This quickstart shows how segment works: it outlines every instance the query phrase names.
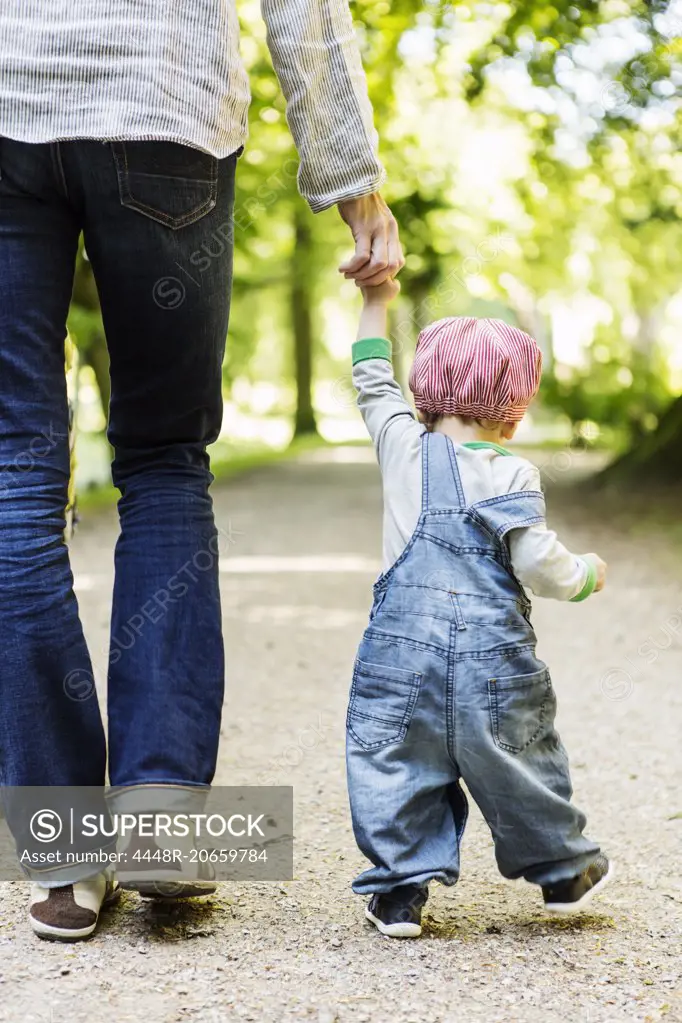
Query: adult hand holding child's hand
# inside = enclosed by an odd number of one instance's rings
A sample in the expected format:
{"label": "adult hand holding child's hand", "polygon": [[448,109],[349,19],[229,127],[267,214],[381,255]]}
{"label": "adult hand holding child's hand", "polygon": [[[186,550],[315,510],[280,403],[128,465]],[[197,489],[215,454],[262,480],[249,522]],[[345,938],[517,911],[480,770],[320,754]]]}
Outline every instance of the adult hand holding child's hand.
{"label": "adult hand holding child's hand", "polygon": [[343,220],[350,227],[356,246],[354,255],[340,266],[339,270],[348,279],[354,279],[359,287],[379,285],[399,272],[405,263],[399,236],[398,224],[386,203],[378,192],[370,195],[349,199],[338,203],[339,212]]}

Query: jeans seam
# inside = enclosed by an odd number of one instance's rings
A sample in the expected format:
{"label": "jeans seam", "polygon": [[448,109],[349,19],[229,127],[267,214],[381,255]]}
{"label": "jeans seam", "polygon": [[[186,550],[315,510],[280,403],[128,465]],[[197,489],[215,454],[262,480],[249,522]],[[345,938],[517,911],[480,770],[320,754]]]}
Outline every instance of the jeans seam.
{"label": "jeans seam", "polygon": [[397,645],[402,645],[414,650],[421,651],[432,652],[443,658],[448,659],[449,653],[445,647],[440,647],[423,641],[410,639],[376,628],[372,625],[367,630],[365,634],[368,638],[372,638],[381,641],[393,643]]}
{"label": "jeans seam", "polygon": [[348,731],[356,743],[366,752],[371,752],[392,745],[397,745],[403,741],[407,732],[407,727],[404,723],[400,725],[396,735],[386,738],[369,742],[360,738],[360,737],[354,730],[351,723],[348,726]]}
{"label": "jeans seam", "polygon": [[509,503],[511,499],[524,498],[530,497],[535,498],[540,497],[544,504],[545,496],[541,491],[527,491],[516,491],[501,495],[499,495],[477,502],[471,506],[472,511],[481,508],[492,507],[504,503]]}
{"label": "jeans seam", "polygon": [[[385,666],[372,662],[368,662],[357,658],[354,673],[354,677],[361,675],[371,678],[394,681],[409,686],[414,685],[420,678],[422,673],[407,669],[396,668],[395,666]],[[399,675],[409,675],[410,679],[401,679]],[[390,672],[397,672],[397,677],[392,676]]]}
{"label": "jeans seam", "polygon": [[374,721],[382,724],[403,726],[405,723],[405,714],[401,717],[390,717],[386,715],[380,717],[376,715],[364,713],[356,708],[352,708],[351,718],[360,718],[365,721]]}
{"label": "jeans seam", "polygon": [[513,529],[521,528],[537,524],[544,521],[544,516],[538,515],[533,515],[521,520],[510,523],[506,523],[496,529],[496,535],[500,541],[507,533]]}
{"label": "jeans seam", "polygon": [[68,187],[64,170],[61,151],[61,145],[59,141],[52,144],[52,151],[53,163],[57,178],[65,199],[69,199]]}
{"label": "jeans seam", "polygon": [[450,649],[447,666],[446,697],[447,714],[446,729],[447,747],[449,756],[453,764],[457,767],[456,746],[456,689],[457,685],[455,671],[455,654],[457,639],[457,627],[451,623],[450,630]]}
{"label": "jeans seam", "polygon": [[488,548],[480,548],[476,549],[466,548],[462,548],[434,535],[427,532],[422,532],[422,538],[431,543],[455,554],[468,553],[472,553],[482,557],[492,558],[496,560],[499,553],[499,545]]}
{"label": "jeans seam", "polygon": [[453,442],[449,437],[445,437],[447,450],[451,468],[453,479],[459,502],[461,508],[466,509],[466,501],[462,484]]}
{"label": "jeans seam", "polygon": [[430,503],[429,500],[429,483],[428,460],[428,436],[425,432],[421,437],[422,445],[421,449],[422,461],[422,516],[428,511]]}
{"label": "jeans seam", "polygon": [[460,653],[456,653],[455,656],[458,661],[477,660],[492,660],[509,655],[513,655],[520,651],[530,650],[534,652],[536,644],[535,641],[523,644],[511,644],[491,650],[473,651],[464,651]]}
{"label": "jeans seam", "polygon": [[165,779],[155,779],[150,781],[131,782],[118,785],[112,785],[106,794],[107,798],[113,796],[117,796],[131,790],[141,788],[153,788],[160,787],[181,789],[179,790],[207,791],[211,788],[210,784],[206,783]]}

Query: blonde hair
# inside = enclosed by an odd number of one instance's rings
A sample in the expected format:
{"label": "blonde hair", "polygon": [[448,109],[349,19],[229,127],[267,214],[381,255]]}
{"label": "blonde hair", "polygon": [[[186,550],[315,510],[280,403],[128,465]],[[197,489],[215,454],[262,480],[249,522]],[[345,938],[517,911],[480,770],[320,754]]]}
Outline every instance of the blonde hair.
{"label": "blonde hair", "polygon": [[[455,415],[447,417],[456,419],[465,426],[469,426],[475,424],[486,430],[495,430],[501,428],[505,421],[500,421],[483,419],[466,416],[459,416]],[[418,410],[418,419],[426,428],[427,432],[432,432],[440,421],[445,417],[443,414]]]}

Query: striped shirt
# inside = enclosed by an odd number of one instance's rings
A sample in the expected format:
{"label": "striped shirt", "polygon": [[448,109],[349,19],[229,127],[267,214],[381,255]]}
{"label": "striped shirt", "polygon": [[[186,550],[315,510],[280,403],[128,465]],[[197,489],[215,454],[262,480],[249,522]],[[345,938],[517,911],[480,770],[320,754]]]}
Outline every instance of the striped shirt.
{"label": "striped shirt", "polygon": [[[0,0],[0,136],[33,143],[78,139],[176,141],[222,158],[237,150],[246,140],[250,94],[247,74],[239,53],[239,28],[235,0]],[[299,189],[315,212],[342,200],[375,192],[384,180],[364,74],[347,0],[261,0],[274,67],[287,101],[287,116],[300,157]]]}

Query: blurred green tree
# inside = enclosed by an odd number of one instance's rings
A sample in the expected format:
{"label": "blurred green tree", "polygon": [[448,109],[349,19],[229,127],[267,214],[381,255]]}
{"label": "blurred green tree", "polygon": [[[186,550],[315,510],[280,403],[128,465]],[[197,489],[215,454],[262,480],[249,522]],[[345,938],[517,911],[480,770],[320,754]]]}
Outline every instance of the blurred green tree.
{"label": "blurred green tree", "polygon": [[[496,5],[464,0],[455,5],[436,0],[351,0],[390,180],[385,191],[399,220],[408,259],[393,331],[398,363],[425,321],[457,313],[511,316],[540,339],[548,359],[544,402],[569,417],[578,433],[584,421],[597,421],[638,449],[665,444],[676,416],[665,412],[673,400],[664,341],[667,310],[678,291],[682,170],[680,166],[679,43],[662,20],[665,4],[593,0],[589,3],[532,0]],[[324,304],[336,288],[335,268],[351,241],[335,213],[310,216],[296,189],[297,163],[256,3],[248,0],[240,10],[244,58],[251,77],[250,141],[240,162],[235,213],[235,287],[224,379],[227,392],[238,378],[269,383],[279,411],[291,416],[297,436],[317,430],[313,385],[334,363],[322,341]],[[89,263],[80,256],[70,326],[108,404],[106,350]],[[600,311],[576,363],[565,365],[554,327],[555,310],[575,311],[577,325],[586,307]]]}
{"label": "blurred green tree", "polygon": [[[501,80],[495,73],[515,65],[533,87],[525,96],[524,118],[532,146],[531,173],[517,184],[529,228],[517,235],[519,259],[499,281],[511,282],[532,308],[584,298],[601,299],[611,312],[595,333],[582,364],[571,369],[551,362],[543,390],[545,401],[567,414],[577,429],[585,419],[621,429],[629,440],[629,449],[610,474],[621,475],[648,465],[654,475],[671,469],[670,445],[682,440],[674,431],[682,422],[671,397],[666,358],[660,334],[667,306],[679,291],[678,255],[681,243],[682,179],[679,156],[682,124],[679,97],[671,103],[681,77],[679,27],[662,20],[667,4],[637,2],[626,5],[605,1],[593,3],[519,3],[500,7],[500,24],[473,56],[467,87],[468,99],[478,108],[494,99]],[[605,44],[619,37],[619,48]],[[538,102],[527,103],[533,93]]]}

